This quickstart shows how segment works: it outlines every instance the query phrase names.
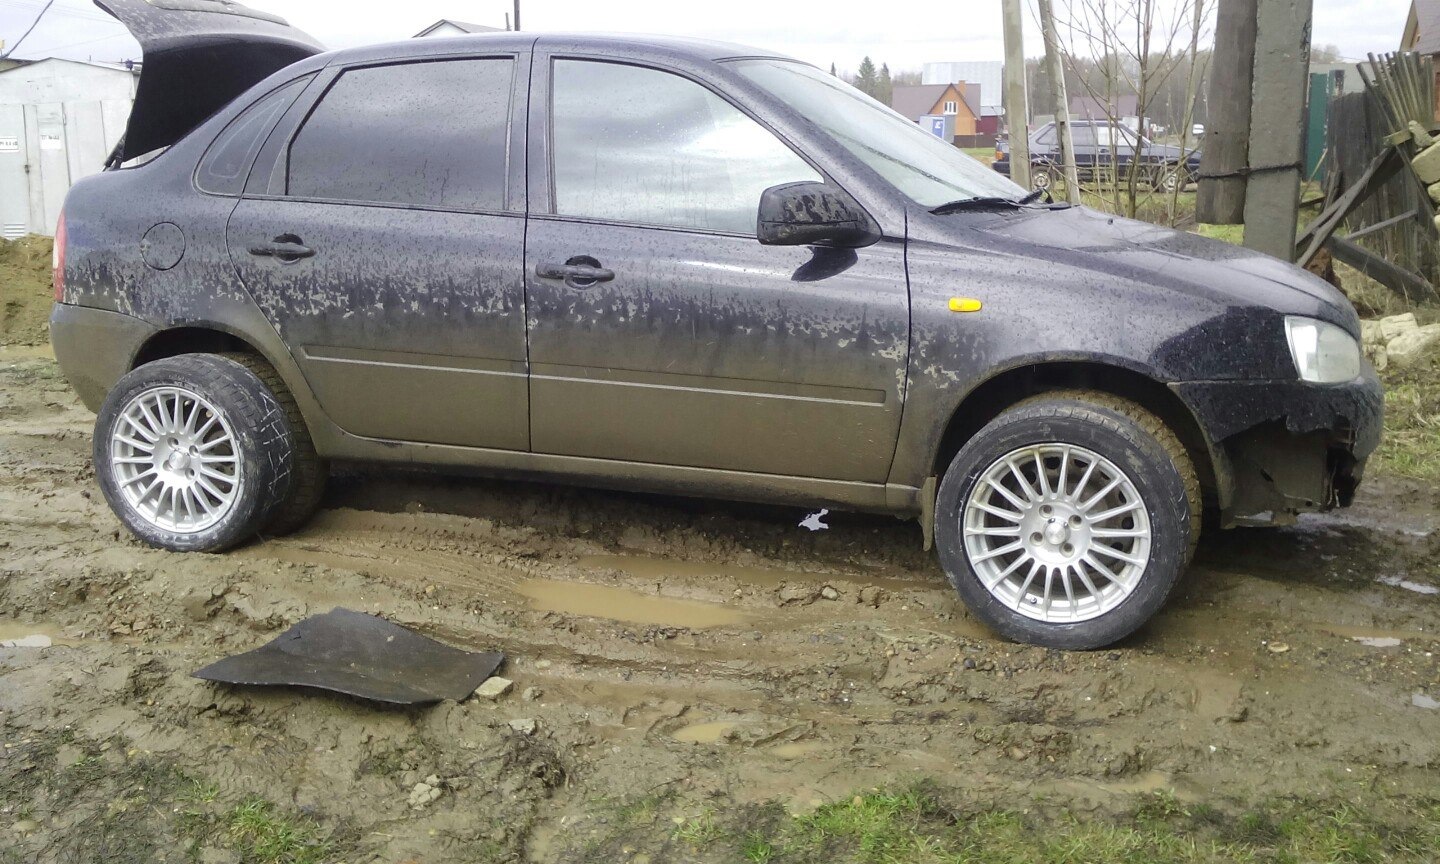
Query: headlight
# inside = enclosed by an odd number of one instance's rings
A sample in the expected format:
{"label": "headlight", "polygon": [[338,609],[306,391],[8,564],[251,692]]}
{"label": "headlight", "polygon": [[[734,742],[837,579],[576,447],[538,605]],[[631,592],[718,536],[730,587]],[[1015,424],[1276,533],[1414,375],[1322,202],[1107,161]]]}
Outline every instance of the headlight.
{"label": "headlight", "polygon": [[1285,322],[1287,340],[1300,379],[1317,383],[1337,383],[1352,380],[1360,374],[1361,362],[1361,351],[1358,341],[1342,328],[1316,319],[1287,315]]}

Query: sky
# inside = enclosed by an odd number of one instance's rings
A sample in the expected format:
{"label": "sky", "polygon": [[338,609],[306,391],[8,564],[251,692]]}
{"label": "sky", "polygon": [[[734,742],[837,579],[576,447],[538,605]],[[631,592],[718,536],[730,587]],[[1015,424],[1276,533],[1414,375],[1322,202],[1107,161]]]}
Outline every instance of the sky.
{"label": "sky", "polygon": [[[999,60],[1003,53],[1000,0],[902,0],[881,4],[868,0],[731,0],[721,3],[700,3],[693,0],[521,0],[522,29],[658,33],[703,37],[742,43],[791,55],[826,68],[833,62],[842,70],[853,70],[865,55],[896,70],[920,68],[926,61]],[[376,0],[246,0],[246,4],[284,17],[332,49],[407,38],[442,17],[503,28],[512,0],[405,0],[399,3]],[[31,59],[54,56],[112,62],[139,58],[138,48],[117,22],[87,0],[57,0],[14,56]],[[1348,59],[1397,49],[1410,0],[1314,0],[1313,40],[1316,45],[1335,44]],[[11,47],[35,18],[45,0],[0,0],[0,40]],[[1042,44],[1032,13],[1027,13],[1026,55],[1041,54]]]}

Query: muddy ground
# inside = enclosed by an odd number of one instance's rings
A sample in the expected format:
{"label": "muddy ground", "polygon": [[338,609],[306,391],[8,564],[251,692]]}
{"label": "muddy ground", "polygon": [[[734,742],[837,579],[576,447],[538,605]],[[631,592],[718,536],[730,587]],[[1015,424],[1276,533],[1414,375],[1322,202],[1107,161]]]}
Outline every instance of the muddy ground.
{"label": "muddy ground", "polygon": [[[1440,795],[1440,492],[1379,476],[1350,510],[1304,519],[1297,527],[1210,535],[1167,610],[1141,633],[1109,651],[1068,654],[1000,642],[963,611],[912,522],[842,513],[816,534],[797,527],[802,511],[392,471],[341,469],[318,518],[303,532],[217,556],[172,554],[143,547],[123,532],[95,489],[89,454],[92,416],[76,401],[44,347],[0,350],[0,640],[46,634],[52,647],[0,649],[0,861],[734,861],[736,852],[681,829],[700,816],[807,811],[862,791],[928,782],[973,802],[1022,807],[1057,802],[1078,815],[1126,812],[1136,796],[1162,789],[1223,812],[1265,800],[1428,802]],[[389,709],[310,691],[214,686],[188,674],[219,657],[257,647],[303,617],[339,606],[373,612],[461,648],[504,651],[511,694],[420,709]],[[255,807],[324,847],[316,858],[263,856],[235,812]]]}

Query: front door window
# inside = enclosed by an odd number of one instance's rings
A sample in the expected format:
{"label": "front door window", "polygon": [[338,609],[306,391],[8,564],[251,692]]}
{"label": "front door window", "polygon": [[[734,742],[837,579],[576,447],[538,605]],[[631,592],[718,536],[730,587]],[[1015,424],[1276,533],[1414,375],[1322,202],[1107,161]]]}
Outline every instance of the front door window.
{"label": "front door window", "polygon": [[758,202],[765,188],[788,182],[821,180],[819,173],[753,119],[698,84],[677,75],[641,67],[599,62],[560,60],[555,63],[553,109],[553,162],[556,211],[559,215],[647,225],[755,235]]}

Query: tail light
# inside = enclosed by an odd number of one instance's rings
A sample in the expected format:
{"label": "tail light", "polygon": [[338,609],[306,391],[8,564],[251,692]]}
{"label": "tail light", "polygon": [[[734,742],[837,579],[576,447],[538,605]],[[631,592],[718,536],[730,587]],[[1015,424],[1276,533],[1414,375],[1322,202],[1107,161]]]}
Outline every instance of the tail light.
{"label": "tail light", "polygon": [[66,228],[63,210],[59,218],[54,238],[52,258],[53,274],[54,301],[58,303],[63,301],[66,236]]}
{"label": "tail light", "polygon": [[1003,161],[1005,158],[1005,153],[1001,149],[997,148],[994,154],[994,161]]}

